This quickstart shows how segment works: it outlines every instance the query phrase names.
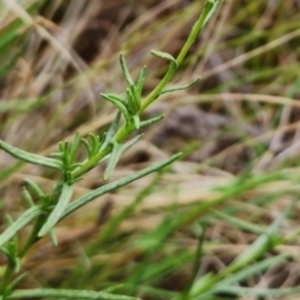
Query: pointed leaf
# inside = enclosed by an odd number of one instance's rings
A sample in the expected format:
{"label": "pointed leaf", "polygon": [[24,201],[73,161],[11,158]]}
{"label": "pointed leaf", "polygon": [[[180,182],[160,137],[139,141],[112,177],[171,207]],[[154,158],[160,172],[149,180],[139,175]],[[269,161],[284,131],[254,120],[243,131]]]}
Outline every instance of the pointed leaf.
{"label": "pointed leaf", "polygon": [[33,207],[34,206],[34,202],[32,198],[30,193],[29,192],[26,188],[27,187],[22,187],[22,194],[23,198],[26,202],[29,207]]}
{"label": "pointed leaf", "polygon": [[49,231],[49,234],[51,241],[54,246],[57,246],[58,244],[57,236],[56,235],[53,228]]}
{"label": "pointed leaf", "polygon": [[50,214],[47,220],[39,231],[38,236],[41,237],[47,234],[56,224],[65,210],[72,196],[73,192],[73,186],[68,184],[64,183],[62,189],[59,199],[56,205],[53,210]]}
{"label": "pointed leaf", "polygon": [[139,115],[134,115],[132,118],[136,129],[139,129],[140,127],[140,119]]}
{"label": "pointed leaf", "polygon": [[59,152],[54,152],[49,155],[54,158],[58,158],[60,161],[64,155],[63,153]]}
{"label": "pointed leaf", "polygon": [[15,272],[18,273],[21,269],[21,264],[22,266],[21,262],[21,259],[19,257],[15,257]]}
{"label": "pointed leaf", "polygon": [[139,113],[141,108],[141,100],[134,86],[130,86],[130,87],[126,89],[126,92],[128,104],[127,106],[129,111],[132,115],[135,115]]}
{"label": "pointed leaf", "polygon": [[8,242],[11,238],[15,236],[15,234],[33,220],[37,217],[43,213],[43,212],[40,206],[35,206],[27,210],[4,231],[0,236],[0,247],[1,247]]}
{"label": "pointed leaf", "polygon": [[119,57],[120,61],[120,64],[125,78],[129,86],[130,85],[134,85],[134,83],[132,78],[127,67],[127,65],[124,57],[121,53]]}
{"label": "pointed leaf", "polygon": [[62,166],[60,161],[50,158],[28,152],[12,146],[0,139],[0,148],[2,149],[14,157],[26,162],[43,166],[60,170],[62,170]]}
{"label": "pointed leaf", "polygon": [[143,135],[144,134],[141,134],[137,136],[132,139],[123,145],[122,146],[122,153],[131,147],[139,141]]}
{"label": "pointed leaf", "polygon": [[205,17],[203,24],[203,28],[204,27],[215,12],[221,1],[222,0],[211,0],[207,1],[203,10],[202,14],[206,16]]}
{"label": "pointed leaf", "polygon": [[109,158],[108,164],[106,168],[104,173],[103,178],[105,181],[108,180],[111,176],[119,160],[122,153],[122,145],[116,142],[113,143],[113,148]]}
{"label": "pointed leaf", "polygon": [[89,141],[85,138],[81,138],[81,142],[85,147],[88,153],[88,157],[91,158],[93,154],[92,147]]}
{"label": "pointed leaf", "polygon": [[139,96],[141,97],[145,81],[146,77],[147,70],[147,66],[143,66],[143,67],[139,75],[136,86],[136,90]]}
{"label": "pointed leaf", "polygon": [[74,161],[75,155],[78,149],[81,137],[79,132],[77,130],[74,138],[71,144],[70,150],[69,153],[71,161],[72,162]]}
{"label": "pointed leaf", "polygon": [[99,136],[92,133],[90,133],[89,136],[91,140],[92,150],[92,155],[94,155],[99,152],[100,146],[100,140]]}
{"label": "pointed leaf", "polygon": [[25,178],[24,181],[32,190],[38,197],[39,199],[43,199],[47,196],[45,194],[39,186],[35,182],[28,178]]}
{"label": "pointed leaf", "polygon": [[58,143],[59,148],[60,152],[64,153],[68,147],[68,141],[62,141]]}
{"label": "pointed leaf", "polygon": [[126,104],[126,97],[118,94],[113,93],[109,93],[105,95],[107,95],[107,96],[121,102],[121,103]]}
{"label": "pointed leaf", "polygon": [[183,90],[187,89],[193,86],[199,82],[200,81],[200,77],[197,78],[190,83],[182,86],[172,87],[165,89],[158,94],[161,95],[167,93],[176,91]]}
{"label": "pointed leaf", "polygon": [[110,143],[112,138],[115,134],[116,133],[119,126],[121,115],[121,114],[122,113],[118,112],[114,120],[109,128],[109,129],[106,134],[105,138],[99,150],[99,152],[106,148],[106,146]]}
{"label": "pointed leaf", "polygon": [[[29,272],[25,272],[16,277],[8,287],[7,289],[11,291],[12,290],[27,276]],[[6,297],[5,297],[6,299],[8,298]]]}
{"label": "pointed leaf", "polygon": [[125,105],[120,101],[115,98],[111,97],[106,94],[101,93],[101,96],[106,100],[107,100],[112,103],[121,111],[125,118],[128,124],[129,122],[130,124],[131,119],[130,115]]}
{"label": "pointed leaf", "polygon": [[160,121],[166,116],[164,114],[156,117],[150,118],[152,119],[145,120],[140,122],[140,127],[144,127]]}
{"label": "pointed leaf", "polygon": [[155,50],[151,50],[151,54],[155,56],[169,61],[175,65],[177,68],[177,62],[175,58],[170,54],[165,52]]}
{"label": "pointed leaf", "polygon": [[[16,234],[12,239],[10,247],[11,247],[11,251],[13,254],[16,250],[18,246],[18,235]],[[12,225],[14,222],[13,218],[8,214],[5,215],[6,222],[10,225]]]}

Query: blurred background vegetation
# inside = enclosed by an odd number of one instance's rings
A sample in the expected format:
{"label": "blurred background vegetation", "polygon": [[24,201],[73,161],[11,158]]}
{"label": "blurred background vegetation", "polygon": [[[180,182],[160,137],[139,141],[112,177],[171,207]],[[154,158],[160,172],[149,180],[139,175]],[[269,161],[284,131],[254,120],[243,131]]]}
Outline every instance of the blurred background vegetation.
{"label": "blurred background vegetation", "polygon": [[[265,246],[259,256],[242,268],[247,274],[238,273],[233,283],[225,284],[222,277],[210,286],[211,294],[198,299],[299,299],[300,268],[299,261],[299,186],[300,128],[300,80],[299,73],[300,43],[300,2],[296,0],[224,0],[216,13],[194,45],[174,79],[173,84],[185,84],[200,75],[203,80],[188,91],[177,92],[161,97],[145,114],[167,113],[164,121],[147,129],[144,138],[124,155],[112,179],[120,178],[178,151],[184,151],[184,158],[165,171],[138,181],[114,193],[101,198],[71,216],[57,228],[60,245],[54,248],[47,239],[41,240],[25,259],[23,267],[31,272],[20,286],[98,289],[124,284],[118,291],[139,296],[143,299],[170,299],[179,295],[188,300],[185,292],[207,273],[218,274],[227,268],[238,255],[247,251],[258,237],[265,234],[270,225],[284,215],[279,227],[270,234],[275,241]],[[1,0],[0,5],[0,135],[3,140],[28,151],[48,155],[55,150],[58,142],[72,137],[78,129],[83,134],[103,132],[114,118],[115,111],[112,105],[100,99],[99,92],[122,92],[126,86],[118,62],[118,53],[123,52],[134,77],[145,63],[149,70],[144,93],[150,91],[164,74],[167,64],[149,55],[151,48],[177,55],[204,3],[200,0],[114,0],[110,1],[64,0]],[[0,225],[4,228],[4,214],[9,213],[16,217],[22,211],[21,190],[24,177],[33,179],[49,191],[57,174],[20,163],[1,151],[0,156]],[[102,175],[104,166],[100,165],[77,184],[76,194],[80,195],[103,184]],[[265,259],[278,258],[284,253],[284,258],[261,267]],[[293,202],[293,213],[285,213]]]}

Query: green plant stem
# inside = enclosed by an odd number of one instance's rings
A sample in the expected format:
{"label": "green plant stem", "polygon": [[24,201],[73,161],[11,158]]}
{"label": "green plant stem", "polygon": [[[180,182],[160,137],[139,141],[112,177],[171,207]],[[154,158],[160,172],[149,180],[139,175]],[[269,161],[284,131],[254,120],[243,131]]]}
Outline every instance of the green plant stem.
{"label": "green plant stem", "polygon": [[13,274],[14,270],[14,266],[10,263],[8,263],[2,280],[0,290],[0,295],[2,295],[4,294],[6,289],[9,284],[11,279],[11,275]]}
{"label": "green plant stem", "polygon": [[[170,81],[173,77],[177,69],[172,66],[172,64],[170,64],[168,69],[166,73],[162,79],[159,83],[154,89],[142,102],[141,112],[143,112],[151,103],[155,101],[160,93]],[[177,66],[178,68],[178,63]]]}
{"label": "green plant stem", "polygon": [[158,96],[173,77],[176,72],[178,67],[179,67],[186,56],[192,45],[195,41],[204,27],[208,19],[209,14],[213,6],[218,4],[219,1],[214,1],[210,0],[205,3],[204,8],[198,19],[194,25],[185,43],[177,57],[176,62],[177,68],[173,68],[171,63],[165,75],[160,82],[152,92],[146,97],[142,103],[142,107],[141,111],[143,111],[154,101],[155,101]]}
{"label": "green plant stem", "polygon": [[[176,62],[178,66],[181,64],[192,45],[201,32],[204,27],[210,16],[209,15],[214,5],[217,6],[219,1],[207,1],[201,14],[195,24],[194,24],[186,42],[185,43],[176,59]],[[216,6],[214,9],[215,10]]]}
{"label": "green plant stem", "polygon": [[[72,172],[72,176],[74,179],[79,177],[83,175],[83,174],[87,172],[91,169],[98,164],[98,162],[104,158],[104,157],[110,153],[112,149],[112,145],[110,144],[108,144],[104,149],[88,160],[80,167],[76,169]],[[122,135],[123,139],[124,139],[127,137]]]}
{"label": "green plant stem", "polygon": [[40,215],[37,219],[32,230],[30,235],[22,248],[19,253],[19,257],[22,258],[26,253],[31,246],[41,238],[38,237],[38,233],[40,229],[43,225],[45,221],[46,216],[44,215]]}
{"label": "green plant stem", "polygon": [[[140,113],[144,111],[149,105],[157,99],[159,95],[165,87],[170,81],[173,77],[177,69],[180,65],[196,39],[204,27],[206,23],[218,5],[221,0],[208,0],[205,4],[204,8],[198,19],[194,25],[190,33],[188,38],[176,59],[176,67],[171,61],[168,69],[166,73],[157,86],[153,90],[142,102]],[[109,144],[100,152],[91,158],[85,163],[80,167],[72,172],[73,178],[78,178],[89,170],[93,168],[98,162],[111,152],[112,148],[110,144]],[[132,124],[123,124],[119,129],[112,140],[119,143],[123,141],[135,128]]]}

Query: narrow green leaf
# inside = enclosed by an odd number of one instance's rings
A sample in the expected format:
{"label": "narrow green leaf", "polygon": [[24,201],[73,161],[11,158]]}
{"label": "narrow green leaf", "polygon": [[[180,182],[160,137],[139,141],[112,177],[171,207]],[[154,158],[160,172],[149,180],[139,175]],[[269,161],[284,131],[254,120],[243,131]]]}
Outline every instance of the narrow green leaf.
{"label": "narrow green leaf", "polygon": [[105,181],[109,179],[111,176],[119,160],[122,153],[122,145],[116,142],[114,142],[112,151],[110,155],[108,163],[104,173],[103,178]]}
{"label": "narrow green leaf", "polygon": [[130,115],[125,105],[120,101],[115,98],[112,97],[107,94],[105,94],[101,93],[101,96],[106,100],[112,103],[121,111],[125,118],[128,124],[129,122],[130,124],[131,119]]}
{"label": "narrow green leaf", "polygon": [[89,299],[110,300],[140,300],[139,298],[122,295],[117,295],[99,291],[99,292],[95,291],[79,290],[57,289],[28,289],[20,290],[22,289],[14,291],[9,295],[4,298],[7,299],[25,299],[30,298],[28,299],[35,298],[59,298],[82,299]]}
{"label": "narrow green leaf", "polygon": [[[18,239],[18,235],[14,235],[16,236],[12,237],[11,246],[10,244],[11,248],[11,253],[17,252],[16,251],[16,250],[18,247],[18,243],[19,243]],[[10,227],[14,222],[13,218],[8,214],[5,215],[6,222],[7,222]]]}
{"label": "narrow green leaf", "polygon": [[21,274],[15,278],[9,286],[8,288],[9,290],[13,290],[15,287],[16,286],[27,276],[29,272],[25,272]]}
{"label": "narrow green leaf", "polygon": [[60,152],[65,155],[68,149],[68,143],[69,145],[68,141],[62,141],[58,143]]}
{"label": "narrow green leaf", "polygon": [[51,241],[54,246],[57,246],[58,244],[57,236],[56,235],[53,228],[51,230],[50,228],[49,234]]}
{"label": "narrow green leaf", "polygon": [[139,113],[141,108],[141,101],[139,96],[134,86],[130,86],[130,87],[126,89],[127,100],[127,104],[128,110],[132,115],[135,115]]}
{"label": "narrow green leaf", "polygon": [[140,122],[140,126],[141,128],[152,124],[160,121],[166,116],[164,114],[156,117],[150,118],[152,119],[145,120]]}
{"label": "narrow green leaf", "polygon": [[128,149],[140,140],[143,135],[144,134],[141,134],[137,136],[132,139],[123,145],[122,146],[122,153]]}
{"label": "narrow green leaf", "polygon": [[83,138],[81,138],[81,142],[85,147],[88,153],[88,157],[91,158],[93,155],[93,151],[92,147],[90,143],[87,139]]}
{"label": "narrow green leaf", "polygon": [[158,94],[161,95],[167,93],[176,91],[183,90],[187,89],[193,86],[199,82],[200,81],[200,77],[197,78],[190,83],[182,86],[178,86],[172,87],[165,89]]}
{"label": "narrow green leaf", "polygon": [[233,273],[235,274],[230,273],[230,276],[227,276],[221,281],[212,288],[211,292],[216,292],[222,290],[223,287],[228,286],[226,287],[231,286],[239,282],[243,281],[252,276],[277,265],[287,260],[289,255],[287,254],[283,254],[268,258],[250,265],[244,268],[243,267],[240,271]]}
{"label": "narrow green leaf", "polygon": [[253,243],[247,250],[242,253],[231,263],[230,267],[233,269],[238,268],[249,263],[260,256],[261,254],[266,252],[270,249],[276,245],[272,245],[272,237],[277,236],[278,231],[280,226],[287,216],[291,211],[295,204],[294,200],[285,210],[269,227],[266,231],[266,233],[261,234]]}
{"label": "narrow green leaf", "polygon": [[73,192],[73,186],[68,184],[64,183],[62,189],[59,199],[56,205],[53,210],[50,214],[47,220],[44,224],[40,230],[37,237],[41,237],[47,234],[56,224],[59,220],[61,216],[64,212],[72,196]]}
{"label": "narrow green leaf", "polygon": [[0,236],[0,247],[1,247],[7,243],[11,238],[15,236],[15,234],[34,219],[43,213],[43,212],[40,206],[35,206],[27,210],[4,231]]}
{"label": "narrow green leaf", "polygon": [[19,257],[15,257],[15,272],[18,273],[21,269],[21,264],[22,266],[21,262],[21,259]]}
{"label": "narrow green leaf", "polygon": [[4,247],[0,247],[0,252],[6,256],[7,256],[7,257],[9,260],[11,255],[10,250],[8,250],[7,246],[2,246]]}
{"label": "narrow green leaf", "polygon": [[133,79],[132,78],[127,67],[127,65],[124,57],[121,53],[119,57],[121,67],[125,78],[129,86],[130,85],[134,85]]}
{"label": "narrow green leaf", "polygon": [[64,154],[60,152],[54,152],[50,154],[51,157],[56,158],[60,160],[62,160],[62,159],[64,156]]}
{"label": "narrow green leaf", "polygon": [[42,190],[38,185],[38,184],[31,180],[32,179],[26,178],[25,177],[24,181],[32,190],[38,197],[40,199],[44,199],[46,196],[44,192]]}
{"label": "narrow green leaf", "polygon": [[139,129],[140,127],[140,119],[139,115],[133,115],[132,117],[135,127],[135,129]]}
{"label": "narrow green leaf", "polygon": [[99,136],[92,133],[90,133],[89,136],[91,140],[92,150],[92,155],[94,155],[99,152],[100,146],[100,140]]}
{"label": "narrow green leaf", "polygon": [[22,190],[22,194],[24,199],[29,207],[33,207],[34,206],[34,202],[32,198],[30,193],[29,192],[26,188],[27,187],[23,187]]}
{"label": "narrow green leaf", "polygon": [[0,148],[1,148],[8,153],[14,157],[26,162],[43,166],[60,170],[62,170],[62,166],[60,162],[57,160],[49,158],[35,154],[28,152],[12,146],[0,139]]}
{"label": "narrow green leaf", "polygon": [[135,87],[132,84],[130,87],[126,89],[126,93],[128,101],[128,106],[127,104],[128,109],[131,113],[133,115],[139,114],[142,105],[140,97],[137,92]]}
{"label": "narrow green leaf", "polygon": [[77,131],[73,140],[71,144],[70,150],[69,153],[71,161],[72,162],[74,161],[75,155],[78,149],[81,137],[79,132]]}
{"label": "narrow green leaf", "polygon": [[140,73],[139,74],[136,86],[136,90],[139,96],[141,97],[145,81],[146,77],[147,70],[147,66],[144,65]]}
{"label": "narrow green leaf", "polygon": [[10,225],[14,223],[12,222],[14,222],[12,217],[8,214],[6,214],[5,216],[6,222]]}
{"label": "narrow green leaf", "polygon": [[109,130],[107,132],[104,140],[100,147],[99,152],[106,148],[106,146],[110,143],[112,138],[116,132],[119,126],[121,115],[121,114],[122,113],[118,112],[114,120],[109,128]]}
{"label": "narrow green leaf", "polygon": [[107,95],[107,96],[121,102],[121,103],[126,104],[126,100],[125,96],[122,96],[118,94],[113,93],[109,93],[105,95]]}
{"label": "narrow green leaf", "polygon": [[107,184],[83,196],[69,204],[67,208],[63,214],[62,213],[61,219],[65,218],[65,217],[73,212],[79,208],[90,202],[96,198],[114,190],[130,183],[149,174],[159,170],[165,167],[173,162],[179,158],[183,154],[179,153],[174,155],[167,159],[152,165],[131,175],[125,177],[115,181]]}
{"label": "narrow green leaf", "polygon": [[205,18],[203,23],[203,27],[204,27],[215,12],[221,1],[222,0],[210,0],[206,2],[203,12],[203,15],[205,15]]}
{"label": "narrow green leaf", "polygon": [[136,88],[134,85],[132,85],[128,88],[130,88],[131,94],[132,94],[135,101],[136,107],[137,105],[137,110],[139,111],[141,106],[140,97]]}
{"label": "narrow green leaf", "polygon": [[53,188],[52,187],[52,192],[50,194],[49,203],[52,204],[56,204],[61,194],[63,188],[64,182],[65,184],[64,177],[65,176],[61,176],[56,182]]}
{"label": "narrow green leaf", "polygon": [[165,52],[155,50],[151,50],[151,54],[155,56],[169,61],[175,65],[177,69],[177,62],[175,58],[170,54]]}
{"label": "narrow green leaf", "polygon": [[250,222],[245,221],[227,214],[220,211],[214,210],[214,214],[219,218],[217,219],[222,219],[227,221],[241,229],[246,230],[252,233],[258,234],[262,234],[265,233],[266,235],[266,231],[265,228],[257,225]]}

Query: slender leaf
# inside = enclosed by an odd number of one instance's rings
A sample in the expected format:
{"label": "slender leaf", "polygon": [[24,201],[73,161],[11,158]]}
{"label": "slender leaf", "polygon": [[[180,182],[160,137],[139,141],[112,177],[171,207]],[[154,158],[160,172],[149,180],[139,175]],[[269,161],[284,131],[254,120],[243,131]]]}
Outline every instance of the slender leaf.
{"label": "slender leaf", "polygon": [[94,291],[80,290],[55,289],[54,289],[26,289],[22,290],[15,290],[9,295],[4,298],[9,299],[25,299],[30,298],[28,299],[35,298],[60,298],[81,299],[85,299],[118,300],[139,300],[139,298],[127,296],[120,295],[116,295],[104,292],[99,291],[99,292]]}
{"label": "slender leaf", "polygon": [[33,207],[34,206],[34,202],[32,198],[30,193],[29,192],[26,188],[27,187],[23,187],[22,190],[22,194],[24,199],[29,207]]}
{"label": "slender leaf", "polygon": [[160,121],[163,119],[164,119],[165,115],[163,114],[164,115],[160,115],[156,117],[150,118],[152,119],[145,120],[140,122],[140,127],[144,127]]}
{"label": "slender leaf", "polygon": [[132,78],[127,67],[127,65],[124,57],[121,53],[119,57],[121,67],[125,78],[129,86],[132,85],[134,85],[133,79]]}
{"label": "slender leaf", "polygon": [[160,95],[167,93],[176,91],[183,90],[187,89],[193,86],[199,82],[200,81],[200,77],[197,78],[190,83],[182,86],[178,86],[172,87],[162,90],[159,94]]}
{"label": "slender leaf", "polygon": [[141,97],[146,77],[147,70],[147,66],[143,66],[143,67],[138,77],[137,83],[136,86],[136,90],[139,96]]}
{"label": "slender leaf", "polygon": [[64,212],[72,196],[73,192],[73,186],[66,183],[64,183],[62,189],[61,194],[57,203],[54,209],[53,210],[50,214],[47,220],[39,231],[38,236],[41,237],[48,233],[56,224],[59,220],[61,216]]}
{"label": "slender leaf", "polygon": [[176,160],[182,155],[179,153],[174,155],[167,159],[152,165],[131,175],[125,177],[115,181],[107,184],[83,196],[69,204],[67,208],[63,214],[62,213],[61,220],[76,210],[81,207],[92,201],[96,198],[101,196],[114,190],[130,183],[149,174],[159,170],[170,164]]}
{"label": "slender leaf", "polygon": [[109,129],[106,134],[105,138],[99,150],[99,152],[100,152],[107,147],[106,146],[110,143],[112,138],[116,132],[118,128],[120,121],[121,116],[121,112],[119,111],[116,116],[114,120],[109,128]]}
{"label": "slender leaf", "polygon": [[177,62],[175,58],[170,54],[165,52],[155,50],[151,50],[151,54],[155,56],[169,61],[177,67]]}
{"label": "slender leaf", "polygon": [[141,134],[137,136],[132,139],[123,145],[122,146],[122,153],[131,147],[140,140],[143,135],[144,134]]}
{"label": "slender leaf", "polygon": [[116,142],[113,143],[113,148],[106,168],[104,173],[103,178],[105,181],[109,179],[111,176],[121,156],[122,152],[122,145]]}
{"label": "slender leaf", "polygon": [[112,103],[121,111],[125,118],[128,123],[130,123],[131,119],[130,115],[127,109],[127,108],[124,103],[119,100],[115,99],[117,98],[112,97],[108,94],[101,93],[101,96],[106,100]]}
{"label": "slender leaf", "polygon": [[0,148],[1,148],[8,153],[14,157],[26,162],[43,166],[60,170],[62,170],[62,166],[60,162],[60,161],[42,156],[28,152],[12,146],[0,139]]}
{"label": "slender leaf", "polygon": [[80,142],[81,136],[80,138],[80,133],[77,131],[73,140],[71,144],[70,150],[69,153],[71,162],[73,162],[76,153]]}
{"label": "slender leaf", "polygon": [[37,217],[43,213],[43,211],[40,206],[35,206],[27,210],[4,231],[0,236],[0,247],[1,247],[12,238],[16,235],[16,233],[24,227]]}

